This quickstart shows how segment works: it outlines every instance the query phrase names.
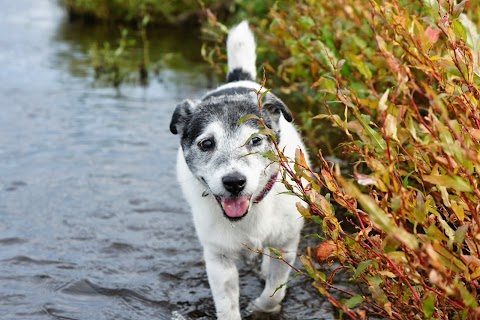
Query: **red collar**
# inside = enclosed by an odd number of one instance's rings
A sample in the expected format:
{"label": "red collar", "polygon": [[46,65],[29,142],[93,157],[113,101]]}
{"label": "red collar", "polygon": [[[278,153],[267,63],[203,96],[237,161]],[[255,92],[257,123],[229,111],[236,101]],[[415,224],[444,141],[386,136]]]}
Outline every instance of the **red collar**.
{"label": "red collar", "polygon": [[267,183],[264,188],[259,195],[255,198],[254,203],[258,203],[263,200],[270,191],[275,183],[278,175],[278,171],[272,175]]}

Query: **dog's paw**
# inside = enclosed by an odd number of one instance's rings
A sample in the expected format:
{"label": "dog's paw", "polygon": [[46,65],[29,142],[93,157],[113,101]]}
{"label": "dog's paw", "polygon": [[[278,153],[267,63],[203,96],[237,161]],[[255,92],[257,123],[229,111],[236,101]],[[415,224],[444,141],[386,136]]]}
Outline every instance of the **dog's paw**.
{"label": "dog's paw", "polygon": [[187,318],[186,318],[177,311],[173,311],[171,316],[171,320],[187,320]]}
{"label": "dog's paw", "polygon": [[281,305],[277,304],[273,306],[268,306],[264,305],[260,302],[260,298],[258,298],[254,301],[250,302],[247,308],[247,311],[249,314],[261,312],[262,313],[279,313],[281,310]]}

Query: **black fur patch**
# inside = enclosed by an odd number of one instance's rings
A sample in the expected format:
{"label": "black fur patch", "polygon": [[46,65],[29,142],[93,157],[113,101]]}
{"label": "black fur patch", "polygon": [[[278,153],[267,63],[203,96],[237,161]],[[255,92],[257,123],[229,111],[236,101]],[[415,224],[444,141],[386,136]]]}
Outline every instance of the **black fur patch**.
{"label": "black fur patch", "polygon": [[[225,99],[215,100],[205,100],[193,110],[190,121],[185,127],[182,138],[182,143],[184,146],[191,145],[196,138],[201,134],[206,126],[213,121],[219,121],[224,124],[227,131],[234,133],[240,124],[240,119],[244,116],[251,114],[260,116],[260,112],[258,107],[254,101],[248,96],[243,99],[233,99],[225,95]],[[253,118],[243,123],[257,128],[258,123]],[[265,120],[267,127],[272,127],[271,120],[267,118]]]}
{"label": "black fur patch", "polygon": [[172,116],[170,124],[170,130],[173,134],[177,134],[180,133],[187,122],[188,122],[193,109],[193,102],[187,99],[186,99],[176,106],[175,110]]}
{"label": "black fur patch", "polygon": [[227,76],[227,82],[231,82],[245,80],[255,81],[255,79],[253,79],[250,73],[244,71],[243,69],[239,68],[235,68],[235,69],[229,72]]}

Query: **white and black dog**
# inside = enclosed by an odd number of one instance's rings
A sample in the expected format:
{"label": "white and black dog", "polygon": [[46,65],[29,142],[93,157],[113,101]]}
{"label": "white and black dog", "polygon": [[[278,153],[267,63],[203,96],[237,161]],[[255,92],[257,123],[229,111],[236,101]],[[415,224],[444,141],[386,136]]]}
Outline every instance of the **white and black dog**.
{"label": "white and black dog", "polygon": [[[298,132],[292,124],[292,114],[281,100],[269,92],[263,96],[261,113],[256,92],[264,90],[255,80],[256,76],[256,58],[254,37],[245,20],[230,31],[227,42],[228,66],[229,70],[227,83],[207,93],[199,100],[185,100],[176,107],[171,120],[170,129],[173,134],[179,134],[181,138],[177,161],[178,179],[184,194],[192,209],[194,222],[199,239],[203,246],[208,278],[219,319],[241,319],[239,304],[239,280],[235,260],[254,254],[245,247],[262,250],[271,246],[281,250],[284,259],[290,263],[295,261],[303,219],[296,209],[297,198],[286,194],[286,189],[279,179],[279,166],[260,154],[273,149],[273,144],[267,136],[260,134],[258,120],[239,121],[245,116],[252,114],[263,118],[266,125],[275,132],[279,146],[286,156],[293,159],[297,148],[305,149]],[[285,295],[285,285],[273,295],[277,287],[287,282],[291,268],[284,262],[264,256],[262,264],[262,273],[265,277],[266,285],[261,295],[249,305],[253,311],[276,312],[280,310],[280,303]]]}

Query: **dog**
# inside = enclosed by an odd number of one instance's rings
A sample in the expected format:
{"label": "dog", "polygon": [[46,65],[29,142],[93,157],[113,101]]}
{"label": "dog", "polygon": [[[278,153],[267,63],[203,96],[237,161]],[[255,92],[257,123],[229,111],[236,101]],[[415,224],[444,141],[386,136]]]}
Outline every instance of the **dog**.
{"label": "dog", "polygon": [[[305,147],[298,132],[292,122],[292,113],[280,99],[256,82],[256,42],[246,20],[229,31],[227,43],[228,68],[227,83],[207,93],[198,100],[187,99],[176,106],[170,125],[171,133],[180,135],[180,146],[177,158],[177,176],[184,195],[191,208],[196,232],[204,250],[204,256],[209,284],[211,289],[218,319],[234,320],[241,319],[239,304],[239,277],[235,262],[254,252],[248,249],[261,250],[271,247],[281,250],[283,259],[290,264],[294,262],[304,220],[296,209],[297,198],[288,193],[281,181],[280,166],[263,155],[274,149],[273,140],[260,129],[258,117],[262,118],[266,126],[274,132],[279,149],[288,157],[294,159],[296,148],[301,148],[306,156]],[[260,296],[249,305],[249,310],[255,312],[279,312],[286,288],[280,285],[287,283],[291,268],[284,262],[264,255],[260,272],[265,276],[265,287]]]}

